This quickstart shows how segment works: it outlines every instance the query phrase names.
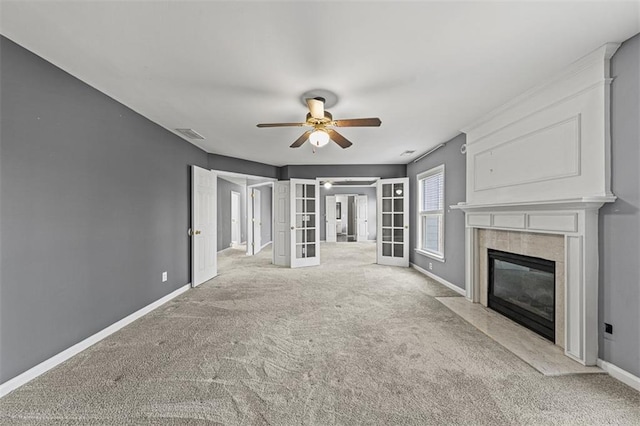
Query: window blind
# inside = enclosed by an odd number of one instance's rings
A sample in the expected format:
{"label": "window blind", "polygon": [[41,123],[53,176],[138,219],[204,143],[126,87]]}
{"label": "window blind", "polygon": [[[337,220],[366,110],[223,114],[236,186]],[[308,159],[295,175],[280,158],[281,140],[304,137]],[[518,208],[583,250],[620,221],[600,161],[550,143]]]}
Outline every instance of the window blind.
{"label": "window blind", "polygon": [[421,211],[442,211],[444,207],[444,174],[442,171],[426,177],[421,182],[421,198],[422,202]]}

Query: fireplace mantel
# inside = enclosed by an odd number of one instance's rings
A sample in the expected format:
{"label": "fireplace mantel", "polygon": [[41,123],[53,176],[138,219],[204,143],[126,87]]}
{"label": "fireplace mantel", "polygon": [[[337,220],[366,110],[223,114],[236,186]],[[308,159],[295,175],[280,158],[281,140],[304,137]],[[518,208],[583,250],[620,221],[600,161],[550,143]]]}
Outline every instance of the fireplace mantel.
{"label": "fireplace mantel", "polygon": [[616,197],[586,197],[582,198],[531,203],[521,203],[473,205],[459,204],[450,208],[465,210],[466,230],[465,234],[466,262],[466,297],[474,303],[481,303],[481,294],[480,259],[484,257],[478,252],[478,229],[490,229],[542,234],[563,235],[565,248],[564,259],[565,292],[564,299],[564,346],[566,355],[585,365],[596,365],[598,351],[598,308],[597,304],[598,292],[598,210],[606,202],[613,202]]}
{"label": "fireplace mantel", "polygon": [[463,202],[450,206],[451,209],[461,210],[467,213],[484,212],[503,212],[526,211],[555,210],[561,211],[564,210],[587,209],[599,209],[606,203],[616,201],[614,194],[609,196],[598,196],[574,198],[570,199],[546,200],[509,203],[481,204],[468,204]]}

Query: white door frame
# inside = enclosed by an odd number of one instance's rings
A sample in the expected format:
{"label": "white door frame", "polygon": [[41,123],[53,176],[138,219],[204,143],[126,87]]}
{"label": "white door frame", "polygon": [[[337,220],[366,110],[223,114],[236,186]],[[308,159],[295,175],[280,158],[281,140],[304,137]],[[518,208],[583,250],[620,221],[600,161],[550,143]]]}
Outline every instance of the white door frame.
{"label": "white door frame", "polygon": [[337,228],[336,230],[337,222],[336,208],[337,204],[336,199],[336,195],[325,195],[325,242],[337,242]]}
{"label": "white door frame", "polygon": [[[377,264],[408,267],[409,263],[409,199],[410,195],[409,186],[409,178],[397,178],[393,179],[379,179],[377,187]],[[404,188],[401,197],[396,195],[392,191],[390,197],[384,198],[383,185],[402,183]],[[383,200],[391,204],[392,209],[390,215],[391,220],[386,227],[383,221],[383,207]],[[402,198],[402,224],[395,224],[396,217],[395,211],[395,201]],[[396,246],[395,240],[400,236],[395,234],[401,230],[402,239],[403,256],[395,256],[393,252]],[[384,249],[391,250],[391,256],[384,254],[383,245],[387,245]],[[385,229],[390,240],[385,241]]]}
{"label": "white door frame", "polygon": [[251,245],[252,249],[254,255],[260,252],[262,247],[261,238],[261,226],[262,222],[261,207],[261,191],[256,188],[251,188],[252,214],[251,222],[252,228],[252,241]]}
{"label": "white door frame", "polygon": [[[217,174],[209,170],[193,165],[191,165],[191,226],[189,233],[191,240],[191,285],[195,287],[217,276]],[[203,199],[203,192],[206,194]]]}
{"label": "white door frame", "polygon": [[[242,244],[241,229],[241,195],[239,192],[231,190],[231,245],[231,246],[238,245]],[[238,203],[237,204],[234,216],[234,202]],[[235,230],[236,236],[236,240],[233,239]]]}

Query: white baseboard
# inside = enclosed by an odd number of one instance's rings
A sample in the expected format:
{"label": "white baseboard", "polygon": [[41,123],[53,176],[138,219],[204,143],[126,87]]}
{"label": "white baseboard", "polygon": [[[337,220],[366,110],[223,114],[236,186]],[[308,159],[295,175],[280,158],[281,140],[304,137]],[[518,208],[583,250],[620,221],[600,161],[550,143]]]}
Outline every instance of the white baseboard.
{"label": "white baseboard", "polygon": [[611,376],[616,379],[626,384],[631,387],[640,392],[640,378],[620,368],[613,364],[608,362],[601,359],[597,359],[597,366],[601,368]]}
{"label": "white baseboard", "polygon": [[466,292],[465,290],[430,272],[411,262],[410,266],[423,274],[456,292],[462,296],[466,296]]}
{"label": "white baseboard", "polygon": [[266,243],[261,246],[260,250],[264,249],[266,247],[271,244],[272,244],[272,241],[270,241]]}
{"label": "white baseboard", "polygon": [[190,283],[181,287],[169,294],[146,306],[89,337],[46,360],[17,376],[0,385],[0,398],[44,373],[100,341],[167,302],[192,288]]}

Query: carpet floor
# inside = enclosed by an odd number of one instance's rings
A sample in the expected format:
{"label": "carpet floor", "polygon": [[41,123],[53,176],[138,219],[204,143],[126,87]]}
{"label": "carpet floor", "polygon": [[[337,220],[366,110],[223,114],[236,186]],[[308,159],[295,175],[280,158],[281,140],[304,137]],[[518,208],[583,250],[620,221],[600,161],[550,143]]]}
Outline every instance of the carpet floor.
{"label": "carpet floor", "polygon": [[227,249],[219,257],[219,276],[171,301],[0,400],[0,424],[214,424],[235,425],[362,424],[417,425],[468,424],[489,425],[558,424],[640,424],[640,393],[605,375],[578,375],[545,377],[442,305],[433,297],[457,294],[413,270],[376,265],[374,243],[338,243],[321,245],[322,266],[293,270],[270,265],[271,251],[247,258],[242,250]]}

